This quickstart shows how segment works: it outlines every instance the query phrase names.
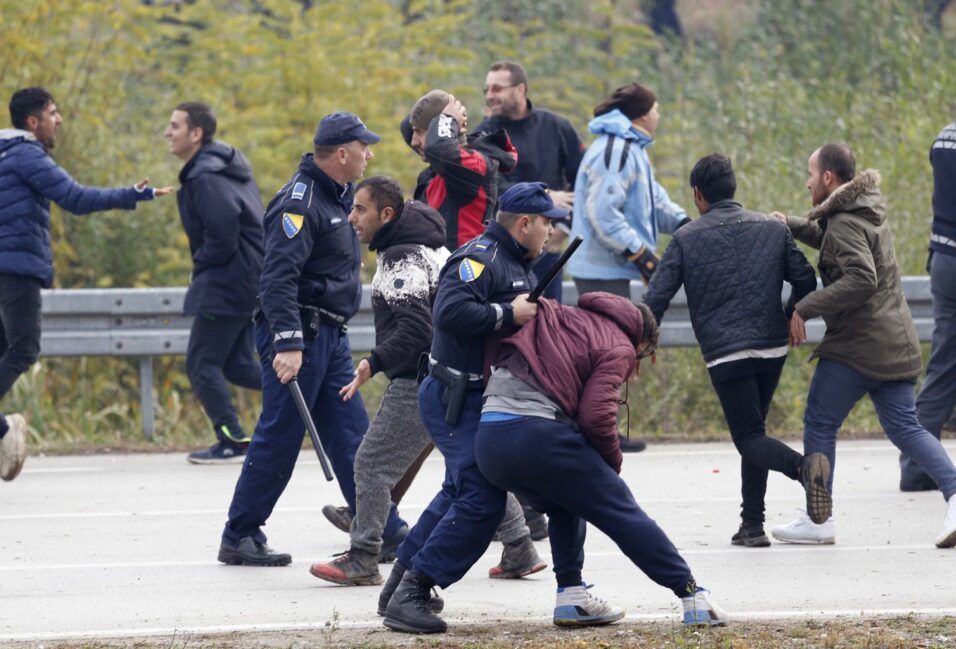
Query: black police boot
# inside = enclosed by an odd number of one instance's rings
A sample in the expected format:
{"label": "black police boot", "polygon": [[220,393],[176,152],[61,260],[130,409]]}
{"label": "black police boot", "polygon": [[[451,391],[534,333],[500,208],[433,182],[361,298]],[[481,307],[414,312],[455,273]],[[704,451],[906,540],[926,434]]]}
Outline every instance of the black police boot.
{"label": "black police boot", "polygon": [[[390,600],[406,571],[406,567],[397,561],[393,564],[393,568],[380,594],[377,609],[377,614],[384,617]],[[436,614],[442,612],[444,603],[442,598],[436,594],[434,589],[429,601],[429,608]]]}
{"label": "black police boot", "polygon": [[241,538],[238,545],[234,548],[223,542],[220,547],[218,555],[218,561],[230,565],[241,565],[267,567],[278,566],[285,566],[291,563],[292,559],[291,555],[284,553],[276,553],[263,543],[257,543],[252,536]]}
{"label": "black police boot", "polygon": [[407,570],[387,605],[384,626],[397,631],[411,633],[441,633],[446,631],[448,625],[430,609],[429,602],[434,581],[425,574]]}
{"label": "black police boot", "polygon": [[403,525],[391,536],[384,540],[378,556],[378,563],[389,563],[396,560],[398,548],[408,535],[410,530],[407,525]]}

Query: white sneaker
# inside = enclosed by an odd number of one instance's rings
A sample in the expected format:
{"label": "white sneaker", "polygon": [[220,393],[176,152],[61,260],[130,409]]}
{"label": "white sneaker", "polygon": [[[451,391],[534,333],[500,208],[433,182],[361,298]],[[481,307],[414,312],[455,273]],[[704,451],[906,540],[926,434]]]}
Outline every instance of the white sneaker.
{"label": "white sneaker", "polygon": [[779,541],[797,544],[835,544],[835,524],[832,515],[823,524],[814,524],[804,510],[798,510],[802,514],[796,520],[784,525],[775,526],[772,530],[772,536]]}
{"label": "white sneaker", "polygon": [[722,609],[711,600],[709,590],[699,588],[693,595],[681,598],[683,609],[683,624],[695,626],[725,626],[728,621],[728,616]]}
{"label": "white sneaker", "polygon": [[6,415],[6,420],[8,424],[8,431],[0,441],[0,480],[10,481],[17,477],[21,470],[27,454],[26,439],[27,426],[24,417],[19,414]]}
{"label": "white sneaker", "polygon": [[948,501],[948,507],[944,522],[942,531],[935,543],[938,548],[949,548],[956,547],[956,495],[952,495]]}
{"label": "white sneaker", "polygon": [[581,585],[558,588],[557,592],[553,618],[553,623],[558,626],[578,627],[608,624],[624,618],[624,612],[621,608],[612,606],[603,600],[591,594],[588,590],[592,586],[582,583]]}

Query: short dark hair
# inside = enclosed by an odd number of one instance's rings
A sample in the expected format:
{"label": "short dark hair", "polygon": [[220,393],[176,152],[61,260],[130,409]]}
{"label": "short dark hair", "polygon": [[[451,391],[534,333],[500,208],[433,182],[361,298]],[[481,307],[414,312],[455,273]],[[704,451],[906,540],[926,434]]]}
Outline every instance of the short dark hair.
{"label": "short dark hair", "polygon": [[214,113],[212,109],[208,104],[201,102],[184,102],[176,106],[175,110],[186,113],[187,119],[187,124],[190,130],[200,127],[203,131],[203,136],[202,143],[207,144],[211,143],[215,134],[217,126],[217,121]]}
{"label": "short dark hair", "polygon": [[489,71],[494,71],[507,70],[510,74],[511,84],[514,85],[524,84],[528,90],[528,80],[525,68],[520,64],[514,61],[502,60],[494,63],[489,67]]}
{"label": "short dark hair", "polygon": [[597,117],[611,112],[616,109],[621,111],[628,119],[635,120],[650,112],[657,100],[656,95],[648,88],[637,82],[632,82],[616,89],[594,108],[593,115]]}
{"label": "short dark hair", "polygon": [[11,122],[14,128],[24,130],[27,126],[27,118],[31,116],[39,118],[43,110],[49,103],[54,101],[53,96],[42,87],[30,87],[18,90],[11,96],[9,107]]}
{"label": "short dark hair", "polygon": [[852,180],[856,174],[856,162],[851,149],[845,144],[829,143],[822,146],[818,151],[818,166],[821,174],[826,171],[830,171],[837,177],[841,184]]}
{"label": "short dark hair", "polygon": [[709,203],[714,203],[719,201],[733,198],[737,187],[735,176],[730,158],[718,153],[713,153],[702,158],[697,162],[690,173],[689,182],[691,187],[695,187],[699,189],[703,198]]}
{"label": "short dark hair", "polygon": [[642,333],[640,343],[647,343],[647,351],[654,352],[657,348],[659,343],[660,333],[659,326],[651,308],[643,302],[636,305],[642,316]]}
{"label": "short dark hair", "polygon": [[405,202],[401,187],[397,181],[391,177],[379,175],[367,178],[358,184],[355,189],[356,195],[359,190],[366,189],[377,210],[381,212],[387,207],[391,207],[396,214],[400,213]]}

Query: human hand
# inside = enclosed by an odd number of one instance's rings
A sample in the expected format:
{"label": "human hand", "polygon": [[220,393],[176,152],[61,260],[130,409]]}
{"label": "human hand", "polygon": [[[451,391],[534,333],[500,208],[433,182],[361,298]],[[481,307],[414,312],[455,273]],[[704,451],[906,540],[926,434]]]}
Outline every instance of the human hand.
{"label": "human hand", "polygon": [[521,326],[533,319],[536,315],[538,308],[538,303],[528,301],[529,294],[520,294],[511,303],[513,314],[513,321],[515,325]]}
{"label": "human hand", "polygon": [[788,223],[787,216],[779,211],[773,211],[768,215],[782,223],[782,224],[787,225]]}
{"label": "human hand", "polygon": [[368,360],[363,358],[356,367],[353,380],[348,384],[340,389],[339,393],[343,401],[347,401],[351,399],[359,388],[367,381],[371,378],[372,374],[371,368]]}
{"label": "human hand", "polygon": [[796,347],[800,345],[806,341],[806,335],[805,322],[795,309],[790,320],[789,327],[789,337],[791,346]]}
{"label": "human hand", "polygon": [[302,364],[303,354],[301,350],[290,350],[292,351],[279,352],[275,354],[272,365],[281,383],[286,384],[291,380],[296,377]]}
{"label": "human hand", "polygon": [[574,193],[566,191],[549,190],[548,194],[556,207],[566,209],[572,209],[574,204]]}
{"label": "human hand", "polygon": [[462,103],[453,96],[449,94],[449,100],[445,107],[443,108],[442,113],[452,116],[458,124],[460,130],[465,130],[467,126],[467,111]]}

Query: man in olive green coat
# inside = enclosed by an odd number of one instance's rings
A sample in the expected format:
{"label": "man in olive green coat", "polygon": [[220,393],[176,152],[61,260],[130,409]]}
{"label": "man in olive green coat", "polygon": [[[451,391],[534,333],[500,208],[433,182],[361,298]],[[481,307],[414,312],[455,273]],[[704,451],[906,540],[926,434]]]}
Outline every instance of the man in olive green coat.
{"label": "man in olive green coat", "polygon": [[[787,224],[797,239],[820,250],[818,267],[824,288],[809,294],[797,303],[790,325],[791,344],[798,345],[806,340],[805,321],[822,315],[827,331],[812,357],[818,360],[809,392],[804,417],[804,453],[823,452],[834,468],[837,431],[854,405],[868,394],[886,434],[895,445],[914,460],[937,482],[949,504],[942,532],[935,541],[938,547],[956,547],[956,468],[937,439],[918,424],[915,406],[915,381],[922,367],[919,341],[902,289],[892,234],[887,223],[886,203],[879,190],[880,174],[870,169],[856,174],[853,153],[844,145],[826,144],[808,158],[808,186],[814,207],[805,218],[787,217],[779,213],[772,214]],[[804,514],[792,523],[774,528],[771,533],[782,542],[832,545],[836,537],[833,517],[818,526]],[[832,491],[832,471],[828,487]]]}

